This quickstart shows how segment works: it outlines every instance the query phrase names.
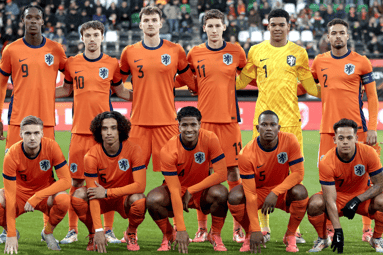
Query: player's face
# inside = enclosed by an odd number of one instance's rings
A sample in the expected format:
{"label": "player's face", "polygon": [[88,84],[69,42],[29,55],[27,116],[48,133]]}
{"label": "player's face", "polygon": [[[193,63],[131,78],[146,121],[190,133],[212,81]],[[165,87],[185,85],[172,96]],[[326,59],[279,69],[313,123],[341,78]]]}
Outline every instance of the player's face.
{"label": "player's face", "polygon": [[287,23],[286,18],[282,17],[273,17],[275,18],[271,18],[269,23],[268,25],[268,29],[270,32],[270,39],[277,42],[281,41],[286,40],[288,32],[290,29],[290,25]]}
{"label": "player's face", "polygon": [[39,9],[35,8],[28,8],[25,12],[24,16],[22,19],[22,21],[25,25],[25,29],[26,33],[31,34],[36,34],[41,33],[41,27],[43,26],[44,22],[43,18],[43,14]]}
{"label": "player's face", "polygon": [[85,49],[90,52],[94,52],[100,49],[102,41],[103,41],[104,37],[101,32],[101,31],[97,29],[90,28],[84,31],[83,32],[82,41],[83,41],[85,45]]}
{"label": "player's face", "polygon": [[179,123],[179,128],[181,135],[182,141],[185,143],[192,143],[198,140],[198,136],[201,123],[202,122],[198,121],[196,117],[183,117]]}
{"label": "player's face", "polygon": [[31,124],[33,125],[27,125],[22,128],[20,132],[20,135],[23,140],[24,146],[27,148],[31,150],[38,148],[40,146],[41,140],[43,136],[43,129],[41,125],[37,125]]}
{"label": "player's face", "polygon": [[113,118],[107,118],[102,121],[101,132],[102,137],[104,144],[112,145],[116,143],[116,142],[119,143],[119,138],[118,125],[117,121]]}
{"label": "player's face", "polygon": [[328,38],[332,47],[338,49],[340,49],[347,46],[347,41],[349,38],[349,36],[347,32],[347,28],[343,25],[341,24],[337,24],[330,27],[328,35]]}
{"label": "player's face", "polygon": [[222,20],[220,19],[208,19],[203,27],[203,31],[206,32],[207,36],[209,41],[216,42],[224,39],[222,38],[223,33],[226,29],[226,25],[222,23]]}
{"label": "player's face", "polygon": [[357,141],[357,134],[354,133],[354,129],[350,127],[340,127],[335,134],[334,138],[334,142],[337,146],[338,152],[342,154],[346,154],[353,153],[355,150],[355,145]]}
{"label": "player's face", "polygon": [[156,13],[156,14],[145,15],[145,14],[142,15],[139,27],[143,32],[145,34],[151,37],[156,35],[159,34],[160,29],[162,26],[161,20],[159,14]]}
{"label": "player's face", "polygon": [[276,139],[279,131],[280,129],[280,124],[279,126],[277,116],[264,114],[265,115],[262,115],[257,126],[256,126],[262,140],[269,142],[270,142]]}

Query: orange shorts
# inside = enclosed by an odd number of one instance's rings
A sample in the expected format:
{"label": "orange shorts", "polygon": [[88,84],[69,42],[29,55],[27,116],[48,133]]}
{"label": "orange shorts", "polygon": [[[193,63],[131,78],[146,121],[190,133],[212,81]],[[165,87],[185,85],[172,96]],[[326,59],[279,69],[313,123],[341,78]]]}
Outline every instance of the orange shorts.
{"label": "orange shorts", "polygon": [[238,123],[202,123],[201,128],[214,132],[218,137],[223,151],[225,156],[227,167],[238,166],[238,155],[243,146],[241,142],[241,131]]}
{"label": "orange shorts", "polygon": [[[318,162],[320,161],[327,152],[336,146],[336,145],[334,142],[334,138],[335,134],[333,133],[321,133],[320,136],[320,141],[318,157]],[[358,134],[357,132],[358,137],[358,141],[362,142],[366,142],[367,132],[359,132]]]}
{"label": "orange shorts", "polygon": [[[6,145],[5,149],[6,153],[7,151],[11,146],[19,141],[23,140],[22,139],[20,136],[20,126],[14,125],[9,125],[8,128],[6,140]],[[44,137],[46,137],[55,140],[54,129],[54,127],[52,126],[44,126],[43,129]]]}
{"label": "orange shorts", "polygon": [[128,195],[125,195],[125,196],[109,199],[110,198],[103,199],[99,199],[100,204],[101,214],[103,214],[110,211],[115,211],[119,213],[125,220],[126,218],[127,220],[128,216],[125,211],[124,204],[125,201]]}
{"label": "orange shorts", "polygon": [[[266,188],[262,188],[256,189],[257,194],[257,198],[258,210],[261,209],[267,196],[268,196],[271,191],[272,190],[268,187]],[[277,201],[275,208],[278,208],[287,212],[289,212],[289,208],[286,205],[286,201],[287,191],[284,193],[279,195]]]}
{"label": "orange shorts", "polygon": [[153,171],[157,172],[161,172],[160,153],[161,149],[166,143],[169,140],[175,135],[179,134],[178,125],[154,126],[144,126],[132,125],[132,127],[129,136],[129,140],[137,144],[141,147],[142,151],[143,159],[144,157],[146,167],[149,165],[150,158],[152,154],[152,159]]}
{"label": "orange shorts", "polygon": [[72,134],[70,143],[69,152],[69,167],[72,179],[85,179],[84,172],[84,158],[85,154],[89,151],[90,148],[97,144],[97,143],[94,139],[93,135]]}

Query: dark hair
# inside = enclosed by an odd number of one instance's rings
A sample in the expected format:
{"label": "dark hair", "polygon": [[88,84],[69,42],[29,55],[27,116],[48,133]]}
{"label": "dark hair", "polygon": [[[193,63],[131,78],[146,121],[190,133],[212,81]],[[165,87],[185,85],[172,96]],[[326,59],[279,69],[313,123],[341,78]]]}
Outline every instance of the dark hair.
{"label": "dark hair", "polygon": [[350,127],[354,129],[354,133],[358,133],[357,132],[358,127],[356,122],[352,120],[344,118],[334,124],[333,128],[335,133],[337,133],[337,129],[341,127]]}
{"label": "dark hair", "polygon": [[145,6],[147,7],[142,8],[139,14],[140,21],[141,19],[143,14],[147,15],[158,14],[161,20],[162,14],[162,10],[157,7],[149,6]]}
{"label": "dark hair", "polygon": [[259,115],[258,120],[258,124],[260,120],[260,118],[264,115],[272,115],[276,117],[279,123],[279,118],[277,114],[273,111],[269,110],[267,110],[263,112]]}
{"label": "dark hair", "polygon": [[34,8],[38,9],[42,14],[42,18],[43,18],[45,22],[45,15],[44,11],[42,7],[38,5],[30,5],[32,4],[25,6],[23,11],[21,17],[23,20],[26,11],[27,9]]}
{"label": "dark hair", "polygon": [[329,31],[330,27],[334,26],[335,25],[340,24],[346,27],[348,31],[349,25],[346,21],[345,21],[341,19],[337,18],[334,18],[334,19],[329,22],[328,21],[327,27]]}
{"label": "dark hair", "polygon": [[286,20],[287,24],[289,24],[290,17],[288,12],[282,9],[275,9],[271,11],[268,16],[268,20],[270,23],[270,19],[273,18],[284,17]]}
{"label": "dark hair", "polygon": [[23,129],[24,126],[31,125],[41,125],[39,126],[43,127],[43,121],[39,118],[35,116],[30,115],[24,118],[23,119],[20,124],[20,129]]}
{"label": "dark hair", "polygon": [[212,19],[221,19],[223,25],[224,24],[225,24],[224,18],[225,16],[222,12],[216,9],[212,9],[208,11],[207,11],[204,16],[203,19],[203,24],[206,25],[207,20]]}
{"label": "dark hair", "polygon": [[91,131],[96,142],[102,144],[103,142],[101,133],[102,125],[103,120],[106,119],[112,118],[116,120],[117,122],[118,129],[119,135],[119,141],[122,142],[128,139],[129,137],[129,133],[131,129],[131,125],[130,121],[126,119],[123,115],[116,111],[111,111],[109,112],[107,111],[97,115],[92,121],[90,127],[90,131]]}
{"label": "dark hair", "polygon": [[83,32],[88,29],[91,28],[96,29],[94,30],[99,30],[101,31],[101,35],[104,35],[105,28],[103,24],[99,21],[89,21],[83,24],[82,23],[80,30],[81,36],[83,36]]}
{"label": "dark hair", "polygon": [[201,113],[196,107],[190,106],[185,106],[187,107],[183,107],[182,109],[178,111],[177,115],[177,119],[180,123],[182,119],[184,117],[196,117],[198,121],[201,121],[202,117]]}

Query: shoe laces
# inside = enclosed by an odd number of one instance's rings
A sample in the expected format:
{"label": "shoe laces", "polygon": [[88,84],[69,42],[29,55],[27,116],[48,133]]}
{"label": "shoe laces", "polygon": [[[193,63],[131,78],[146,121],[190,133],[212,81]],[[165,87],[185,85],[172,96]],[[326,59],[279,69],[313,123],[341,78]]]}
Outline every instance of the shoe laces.
{"label": "shoe laces", "polygon": [[86,238],[84,239],[89,238],[89,240],[88,245],[93,243],[94,235],[95,234],[89,234],[89,235],[85,237]]}
{"label": "shoe laces", "polygon": [[106,231],[105,235],[114,239],[117,239],[113,231],[114,230],[109,230],[107,231]]}
{"label": "shoe laces", "polygon": [[375,246],[380,246],[378,247],[383,248],[383,239],[381,238],[377,238],[373,240],[375,241],[374,242]]}
{"label": "shoe laces", "polygon": [[320,245],[324,245],[325,239],[319,238],[314,242],[314,247],[312,248],[316,248]]}
{"label": "shoe laces", "polygon": [[129,233],[127,234],[129,242],[129,243],[133,244],[137,244],[136,235],[136,233]]}
{"label": "shoe laces", "polygon": [[243,236],[244,238],[244,234],[241,230],[241,228],[237,228],[239,229],[234,230],[234,233],[237,235],[242,238]]}
{"label": "shoe laces", "polygon": [[196,234],[196,237],[200,237],[205,233],[207,232],[207,229],[203,228],[199,228],[199,229]]}
{"label": "shoe laces", "polygon": [[69,238],[74,235],[76,234],[75,230],[70,230],[65,237],[65,238]]}

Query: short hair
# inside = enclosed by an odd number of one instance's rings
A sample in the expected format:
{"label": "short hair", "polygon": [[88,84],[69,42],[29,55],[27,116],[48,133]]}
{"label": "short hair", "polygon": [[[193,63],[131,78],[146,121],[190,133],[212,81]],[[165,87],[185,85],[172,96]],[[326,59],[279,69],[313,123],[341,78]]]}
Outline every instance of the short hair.
{"label": "short hair", "polygon": [[279,118],[277,114],[273,111],[269,110],[267,110],[263,112],[259,115],[258,119],[258,123],[259,123],[262,116],[265,115],[272,115],[276,117],[279,123]]}
{"label": "short hair", "polygon": [[81,26],[80,30],[81,36],[83,36],[83,32],[88,29],[92,28],[96,30],[100,30],[101,31],[101,35],[104,35],[105,28],[103,24],[99,21],[88,21],[81,25]]}
{"label": "short hair", "polygon": [[270,23],[270,19],[273,18],[284,17],[286,20],[287,24],[289,24],[290,18],[289,13],[286,11],[282,9],[275,9],[271,11],[268,16],[268,20]]}
{"label": "short hair", "polygon": [[96,142],[101,144],[103,143],[102,134],[101,136],[102,123],[104,119],[114,118],[117,122],[117,126],[119,134],[119,141],[122,142],[128,139],[129,137],[129,133],[131,129],[131,125],[130,121],[125,118],[122,114],[116,111],[107,111],[97,115],[92,121],[90,127],[90,131],[91,131]]}
{"label": "short hair", "polygon": [[195,107],[191,106],[187,106],[178,111],[177,115],[177,119],[180,123],[182,119],[182,118],[187,117],[196,117],[198,121],[201,121],[202,117],[201,112]]}
{"label": "short hair", "polygon": [[334,124],[333,128],[335,133],[337,133],[338,128],[343,127],[350,127],[354,129],[354,133],[357,133],[358,127],[357,123],[354,121],[350,119],[342,118],[344,119],[342,119]]}
{"label": "short hair", "polygon": [[222,12],[216,9],[212,9],[208,11],[207,11],[204,16],[203,19],[203,24],[206,25],[207,21],[207,20],[212,19],[221,19],[223,25],[224,23],[225,25],[225,19],[224,21],[225,16]]}
{"label": "short hair", "polygon": [[22,128],[28,125],[41,125],[39,126],[43,127],[43,121],[39,118],[35,116],[31,115],[28,116],[24,118],[23,119],[20,124],[20,129],[24,129]]}
{"label": "short hair", "polygon": [[151,6],[147,6],[143,8],[142,8],[139,14],[140,21],[141,19],[143,14],[147,15],[158,14],[160,18],[162,17],[162,13],[161,9],[157,8],[159,7],[153,6],[155,7]]}
{"label": "short hair", "polygon": [[329,31],[330,27],[334,26],[335,25],[340,24],[346,27],[348,31],[349,25],[346,21],[345,21],[341,19],[337,18],[334,18],[334,19],[329,22],[328,21],[327,27]]}
{"label": "short hair", "polygon": [[38,5],[34,5],[28,4],[30,5],[25,6],[22,13],[21,17],[23,20],[26,11],[27,9],[34,8],[38,9],[42,14],[42,18],[43,18],[45,22],[45,15],[44,11],[42,7]]}

